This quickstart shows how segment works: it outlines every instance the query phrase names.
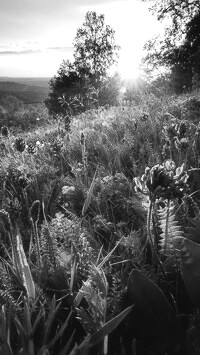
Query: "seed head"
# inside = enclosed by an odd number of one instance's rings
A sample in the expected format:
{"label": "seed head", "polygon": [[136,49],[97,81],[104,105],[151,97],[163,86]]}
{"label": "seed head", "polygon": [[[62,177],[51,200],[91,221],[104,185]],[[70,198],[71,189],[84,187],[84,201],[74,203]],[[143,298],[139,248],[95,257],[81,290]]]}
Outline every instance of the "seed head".
{"label": "seed head", "polygon": [[81,145],[84,145],[85,141],[85,136],[83,132],[81,134],[81,138],[80,139]]}
{"label": "seed head", "polygon": [[2,128],[1,126],[1,135],[5,137],[8,137],[9,135],[9,131],[7,126],[3,126]]}
{"label": "seed head", "polygon": [[17,151],[21,152],[22,153],[25,149],[26,144],[25,143],[24,139],[20,137],[19,137],[15,139],[15,141],[14,145]]}

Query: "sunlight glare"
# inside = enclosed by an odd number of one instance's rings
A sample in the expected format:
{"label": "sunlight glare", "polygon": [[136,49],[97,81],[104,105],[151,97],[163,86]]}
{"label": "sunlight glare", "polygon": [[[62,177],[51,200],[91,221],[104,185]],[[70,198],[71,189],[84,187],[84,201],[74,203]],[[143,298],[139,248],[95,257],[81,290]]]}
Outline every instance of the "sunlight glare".
{"label": "sunlight glare", "polygon": [[140,75],[140,67],[139,69],[140,62],[134,54],[127,51],[128,52],[124,52],[122,56],[120,57],[117,68],[120,74],[123,79],[128,79],[137,80]]}
{"label": "sunlight glare", "polygon": [[[145,42],[153,36],[156,32],[158,33],[160,25],[150,13],[149,14],[147,3],[136,0],[124,0],[122,1],[113,1],[103,5],[87,7],[87,10],[94,11],[105,14],[105,22],[109,24],[115,31],[116,43],[120,45],[121,49],[117,69],[122,78],[136,80],[140,74],[140,65],[143,54],[143,47]],[[85,12],[85,7],[82,8]]]}

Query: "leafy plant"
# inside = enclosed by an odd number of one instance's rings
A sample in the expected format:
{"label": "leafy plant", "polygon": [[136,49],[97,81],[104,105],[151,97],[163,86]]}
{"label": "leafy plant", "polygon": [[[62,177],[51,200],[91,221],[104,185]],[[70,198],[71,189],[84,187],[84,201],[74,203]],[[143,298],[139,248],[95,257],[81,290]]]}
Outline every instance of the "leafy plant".
{"label": "leafy plant", "polygon": [[169,255],[167,256],[173,255],[177,252],[175,251],[180,251],[180,248],[181,242],[183,238],[183,232],[177,222],[176,219],[173,202],[169,200],[168,200],[163,208],[160,208],[157,212],[161,230],[162,230],[160,237],[159,244],[161,248],[160,251],[163,255]]}
{"label": "leafy plant", "polygon": [[199,260],[200,252],[200,248],[199,244],[196,243],[191,240],[184,238],[184,239],[181,246],[181,270],[184,282],[190,296],[195,306],[200,307],[200,301],[199,303],[200,295],[199,281],[200,275],[200,267]]}
{"label": "leafy plant", "polygon": [[[141,329],[145,338],[145,329],[151,333],[148,335],[151,339],[151,344],[148,344],[152,351],[163,354],[166,352],[172,353],[178,351],[180,348],[180,338],[181,332],[179,320],[160,288],[151,280],[140,271],[134,268],[129,276],[128,285],[128,293],[130,298],[138,309],[145,324],[144,326],[144,330]],[[140,322],[140,328],[142,325]]]}

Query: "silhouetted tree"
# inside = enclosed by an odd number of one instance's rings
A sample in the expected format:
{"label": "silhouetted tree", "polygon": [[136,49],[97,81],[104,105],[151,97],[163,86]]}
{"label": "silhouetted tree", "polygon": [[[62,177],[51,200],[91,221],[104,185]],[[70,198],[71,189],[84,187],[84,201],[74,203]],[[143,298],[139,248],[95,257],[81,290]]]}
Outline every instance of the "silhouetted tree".
{"label": "silhouetted tree", "polygon": [[200,4],[199,0],[195,0],[191,1],[187,0],[166,0],[164,1],[156,1],[154,5],[151,9],[157,16],[158,20],[161,21],[167,18],[168,20],[166,25],[164,37],[163,38],[159,36],[147,42],[146,46],[147,54],[145,60],[149,68],[154,68],[165,67],[169,69],[171,73],[171,78],[175,91],[181,92],[186,89],[190,89],[194,80],[194,76],[197,80],[200,70],[200,8]]}
{"label": "silhouetted tree", "polygon": [[[78,29],[74,42],[74,64],[68,60],[63,62],[60,67],[57,74],[50,81],[50,87],[51,91],[48,98],[45,102],[49,110],[50,114],[55,114],[64,115],[68,114],[72,115],[83,110],[102,104],[106,101],[105,96],[110,97],[111,103],[116,102],[117,90],[117,80],[109,77],[109,70],[116,60],[119,48],[115,43],[114,30],[109,26],[105,24],[104,15],[97,15],[95,11],[86,13],[85,21],[82,27]],[[111,86],[113,91],[112,100],[111,97]],[[116,84],[114,91],[114,81]],[[115,100],[113,99],[115,95]]]}
{"label": "silhouetted tree", "polygon": [[95,11],[90,11],[86,13],[85,20],[82,27],[77,30],[76,36],[74,40],[74,46],[75,50],[74,53],[75,65],[80,75],[85,77],[89,77],[93,85],[98,87],[99,83],[108,75],[108,71],[115,62],[117,58],[118,54],[119,48],[115,43],[115,32],[110,26],[105,24],[105,19],[104,15],[97,15]]}
{"label": "silhouetted tree", "polygon": [[[74,64],[67,60],[68,61],[63,61],[57,73],[50,81],[50,87],[51,91],[48,96],[48,98],[45,102],[50,114],[54,115],[58,114],[63,115],[73,113],[73,107],[72,102],[76,96],[80,95],[81,88],[83,87],[83,80],[77,71]],[[68,103],[68,108],[66,107]],[[62,100],[63,97],[63,102]]]}

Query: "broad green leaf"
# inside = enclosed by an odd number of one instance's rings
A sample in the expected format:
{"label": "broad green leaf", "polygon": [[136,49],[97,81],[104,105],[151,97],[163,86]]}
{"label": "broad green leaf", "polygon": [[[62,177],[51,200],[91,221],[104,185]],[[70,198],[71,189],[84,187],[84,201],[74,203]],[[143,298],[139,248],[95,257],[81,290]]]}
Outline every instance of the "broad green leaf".
{"label": "broad green leaf", "polygon": [[32,276],[31,272],[23,247],[21,236],[19,231],[17,228],[16,243],[16,249],[17,257],[18,261],[16,267],[18,270],[22,280],[24,286],[27,292],[28,299],[30,300],[34,300],[35,298],[35,285]]}
{"label": "broad green leaf", "polygon": [[103,340],[105,336],[109,335],[112,331],[116,329],[117,327],[128,314],[132,311],[133,307],[133,305],[128,307],[124,310],[118,315],[106,323],[105,323],[103,327],[95,333],[91,335],[90,339],[89,340],[90,344],[93,346],[99,343]]}
{"label": "broad green leaf", "polygon": [[85,339],[79,346],[75,346],[75,348],[71,351],[70,355],[88,355],[90,352],[90,348],[102,342],[106,336],[116,329],[116,328],[128,314],[132,311],[133,307],[133,305],[128,307],[118,315],[106,323],[104,325],[102,328],[90,336]]}
{"label": "broad green leaf", "polygon": [[197,307],[200,307],[200,245],[190,240],[185,238],[182,243],[181,248],[181,269],[183,280],[192,301]]}
{"label": "broad green leaf", "polygon": [[200,243],[200,220],[199,215],[197,219],[191,218],[187,218],[191,226],[187,227],[185,227],[186,234],[187,238],[195,242]]}
{"label": "broad green leaf", "polygon": [[90,347],[88,342],[88,338],[87,338],[79,345],[76,344],[74,348],[72,350],[69,355],[89,355],[90,353]]}
{"label": "broad green leaf", "polygon": [[173,348],[179,346],[179,323],[176,316],[167,300],[162,291],[155,283],[142,273],[141,271],[134,269],[131,273],[129,277],[128,284],[128,295],[139,311],[147,327],[154,337],[156,335],[157,339],[166,346],[170,343]]}

